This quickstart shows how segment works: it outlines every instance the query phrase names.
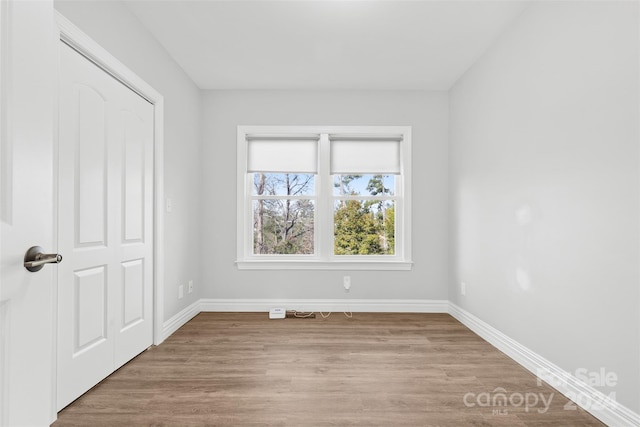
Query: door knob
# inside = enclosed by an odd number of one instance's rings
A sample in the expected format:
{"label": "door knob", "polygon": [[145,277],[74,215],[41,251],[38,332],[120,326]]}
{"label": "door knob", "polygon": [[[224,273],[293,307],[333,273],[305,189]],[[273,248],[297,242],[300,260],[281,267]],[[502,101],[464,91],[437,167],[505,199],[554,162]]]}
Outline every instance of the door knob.
{"label": "door knob", "polygon": [[52,263],[60,263],[62,260],[62,256],[59,254],[49,254],[43,253],[43,249],[38,246],[34,246],[29,248],[25,255],[24,260],[24,266],[28,271],[32,272],[36,272],[42,269],[45,264]]}

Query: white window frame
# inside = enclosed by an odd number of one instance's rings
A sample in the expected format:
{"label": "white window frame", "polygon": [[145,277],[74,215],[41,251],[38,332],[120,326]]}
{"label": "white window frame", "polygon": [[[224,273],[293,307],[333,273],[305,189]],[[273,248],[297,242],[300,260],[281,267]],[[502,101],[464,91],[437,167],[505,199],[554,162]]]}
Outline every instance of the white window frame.
{"label": "white window frame", "polygon": [[[410,270],[412,266],[411,255],[411,126],[237,126],[237,255],[236,266],[242,270],[281,270],[286,269],[309,270]],[[307,198],[316,200],[314,240],[315,244],[315,255],[253,255],[253,180],[247,169],[248,143],[247,135],[288,135],[293,134],[319,134],[318,149],[318,171],[315,181],[315,195]],[[333,255],[333,205],[336,198],[333,193],[333,183],[330,173],[330,143],[329,138],[330,134],[379,136],[388,135],[400,135],[402,139],[400,143],[400,174],[395,176],[395,223],[396,227],[395,240],[395,255]],[[361,199],[368,197],[364,195],[355,197]]]}

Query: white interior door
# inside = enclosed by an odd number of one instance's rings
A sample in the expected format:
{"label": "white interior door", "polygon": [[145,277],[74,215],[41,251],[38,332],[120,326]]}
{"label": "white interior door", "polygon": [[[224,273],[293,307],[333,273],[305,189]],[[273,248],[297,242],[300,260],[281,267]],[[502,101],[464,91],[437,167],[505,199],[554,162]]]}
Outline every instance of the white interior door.
{"label": "white interior door", "polygon": [[153,106],[144,99],[70,47],[60,42],[60,86],[58,192],[58,225],[59,247],[65,258],[58,275],[58,372],[57,407],[63,408],[115,370],[152,344],[153,334]]}
{"label": "white interior door", "polygon": [[0,310],[0,426],[48,425],[55,419],[53,390],[54,356],[54,275],[57,265],[46,266],[39,272],[29,272],[23,266],[25,252],[31,246],[41,246],[48,252],[55,252],[53,226],[53,113],[54,81],[51,72],[54,67],[53,2],[49,0],[34,2],[2,0],[0,4]]}

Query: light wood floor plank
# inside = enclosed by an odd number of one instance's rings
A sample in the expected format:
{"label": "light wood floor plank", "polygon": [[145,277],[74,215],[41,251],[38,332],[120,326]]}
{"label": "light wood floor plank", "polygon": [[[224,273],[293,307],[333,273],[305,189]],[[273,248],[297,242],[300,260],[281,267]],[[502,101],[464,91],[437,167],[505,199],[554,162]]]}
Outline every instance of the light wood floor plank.
{"label": "light wood floor plank", "polygon": [[[600,422],[581,409],[570,411],[564,409],[567,399],[547,385],[538,385],[535,377],[447,314],[408,314],[354,313],[352,320],[336,312],[330,318],[268,320],[266,313],[201,313],[160,345],[143,353],[59,413],[55,426],[186,426],[190,425],[233,426],[516,426],[531,427],[556,426],[602,426]],[[551,402],[547,411],[541,400],[534,406],[517,405],[519,397],[536,394]],[[517,403],[504,406],[490,404],[501,391]]]}

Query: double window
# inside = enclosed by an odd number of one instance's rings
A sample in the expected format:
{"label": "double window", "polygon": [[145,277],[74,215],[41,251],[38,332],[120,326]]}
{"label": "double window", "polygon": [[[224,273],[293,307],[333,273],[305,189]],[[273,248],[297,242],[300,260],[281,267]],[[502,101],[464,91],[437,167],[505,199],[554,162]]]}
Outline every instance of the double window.
{"label": "double window", "polygon": [[410,269],[410,163],[411,127],[300,127],[240,126],[238,130],[238,267],[244,269],[294,268],[309,269]]}

